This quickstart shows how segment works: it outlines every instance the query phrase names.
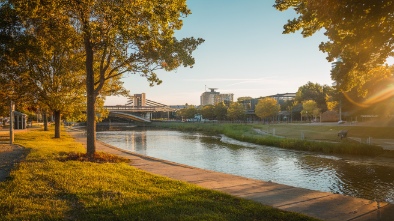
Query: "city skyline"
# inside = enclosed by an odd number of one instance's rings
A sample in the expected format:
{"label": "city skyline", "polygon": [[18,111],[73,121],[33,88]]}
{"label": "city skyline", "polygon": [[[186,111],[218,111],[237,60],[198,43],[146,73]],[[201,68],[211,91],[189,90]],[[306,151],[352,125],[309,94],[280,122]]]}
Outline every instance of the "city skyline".
{"label": "city skyline", "polygon": [[[318,49],[319,44],[328,39],[320,32],[309,38],[303,38],[300,33],[290,34],[282,34],[284,24],[297,16],[293,10],[282,12],[278,11],[273,7],[274,1],[262,1],[252,0],[248,1],[224,0],[209,1],[205,0],[188,0],[188,5],[193,13],[184,19],[183,28],[175,33],[177,38],[190,37],[200,37],[206,40],[193,54],[196,61],[193,69],[180,67],[174,72],[157,71],[158,77],[164,81],[161,85],[150,87],[145,78],[134,75],[126,75],[123,79],[125,88],[132,94],[145,93],[149,99],[169,105],[180,105],[186,103],[196,105],[200,104],[200,96],[208,88],[217,88],[222,93],[233,93],[235,102],[240,97],[249,96],[254,98],[282,93],[295,93],[299,87],[310,81],[314,83],[332,85],[330,74],[331,64],[326,59],[326,55]],[[106,101],[107,105],[121,105],[126,104],[128,98],[110,97]]]}

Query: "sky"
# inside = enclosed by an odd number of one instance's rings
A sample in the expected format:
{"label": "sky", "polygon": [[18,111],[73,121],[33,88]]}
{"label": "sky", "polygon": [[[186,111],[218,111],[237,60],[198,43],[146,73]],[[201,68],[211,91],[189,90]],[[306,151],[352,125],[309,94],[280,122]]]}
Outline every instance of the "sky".
{"label": "sky", "polygon": [[[183,28],[175,33],[178,39],[188,37],[202,38],[206,41],[194,51],[195,65],[191,68],[180,67],[175,71],[170,72],[162,71],[156,72],[163,83],[157,86],[150,87],[146,79],[137,75],[125,75],[123,79],[125,88],[132,94],[146,93],[147,99],[168,105],[182,105],[186,104],[199,105],[201,94],[211,88],[216,88],[219,93],[234,93],[234,102],[239,97],[249,96],[255,98],[282,93],[295,93],[300,86],[304,85],[309,81],[315,83],[332,85],[330,74],[331,64],[326,59],[326,54],[320,51],[318,45],[328,40],[321,32],[304,39],[300,33],[288,34],[282,34],[284,24],[290,19],[298,17],[292,9],[281,13],[273,7],[275,0],[188,0],[187,4],[193,13],[185,18]],[[125,105],[128,99],[124,97],[108,97],[105,105]]]}

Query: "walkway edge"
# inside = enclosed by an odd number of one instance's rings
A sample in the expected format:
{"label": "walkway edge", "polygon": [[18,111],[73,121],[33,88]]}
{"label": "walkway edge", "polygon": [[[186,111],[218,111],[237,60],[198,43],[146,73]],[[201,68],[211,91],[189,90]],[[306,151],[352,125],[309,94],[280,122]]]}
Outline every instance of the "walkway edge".
{"label": "walkway edge", "polygon": [[[97,151],[102,151],[130,159],[131,161],[130,165],[145,171],[177,180],[185,181],[199,186],[205,188],[216,190],[235,196],[251,200],[283,210],[301,213],[309,216],[324,220],[341,221],[346,220],[361,221],[374,220],[385,221],[394,220],[394,205],[386,203],[380,203],[364,199],[325,192],[316,191],[252,179],[198,168],[165,160],[143,155],[122,149],[105,143],[98,140],[96,144]],[[76,141],[86,145],[86,136],[80,132],[69,132]]]}

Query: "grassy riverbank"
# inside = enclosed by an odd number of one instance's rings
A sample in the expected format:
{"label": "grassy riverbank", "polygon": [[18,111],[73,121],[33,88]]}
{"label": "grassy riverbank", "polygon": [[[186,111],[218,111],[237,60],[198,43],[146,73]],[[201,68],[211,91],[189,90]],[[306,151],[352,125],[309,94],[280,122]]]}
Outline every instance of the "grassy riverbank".
{"label": "grassy riverbank", "polygon": [[[392,130],[375,128],[367,130],[365,127],[347,127],[334,125],[330,127],[326,126],[292,125],[288,124],[276,125],[250,124],[230,124],[208,123],[180,123],[170,122],[168,123],[154,123],[154,126],[179,130],[188,131],[198,131],[213,134],[223,134],[234,139],[257,144],[273,146],[289,149],[318,152],[330,154],[346,154],[364,156],[377,156],[386,152],[380,147],[356,142],[349,139],[340,140],[337,135],[338,131],[345,129],[350,131],[354,135],[366,137],[368,135],[392,136]],[[305,139],[300,139],[301,132]]]}
{"label": "grassy riverbank", "polygon": [[9,179],[0,183],[0,220],[315,220],[301,215],[282,211],[250,201],[237,198],[221,193],[200,188],[193,185],[150,174],[130,166],[122,159],[107,155],[101,153],[102,160],[110,159],[113,163],[99,163],[79,160],[78,156],[85,152],[82,145],[76,142],[63,131],[64,136],[60,139],[53,139],[53,131],[47,132],[39,130],[29,130],[16,133],[14,142],[27,148],[24,159],[12,170]]}

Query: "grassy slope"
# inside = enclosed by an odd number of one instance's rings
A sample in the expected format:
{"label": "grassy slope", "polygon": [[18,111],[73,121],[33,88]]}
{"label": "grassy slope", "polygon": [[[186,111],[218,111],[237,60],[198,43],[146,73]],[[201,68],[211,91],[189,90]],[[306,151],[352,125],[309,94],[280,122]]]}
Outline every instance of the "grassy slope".
{"label": "grassy slope", "polygon": [[28,131],[16,134],[16,143],[27,148],[26,158],[11,172],[11,177],[6,181],[0,183],[0,220],[141,220],[315,220],[301,215],[282,211],[253,202],[229,196],[221,193],[200,188],[193,185],[150,174],[130,166],[126,163],[98,163],[67,160],[71,153],[80,153],[84,152],[83,146],[66,135],[60,139],[52,139],[53,132],[35,131]]}
{"label": "grassy slope", "polygon": [[394,136],[394,132],[393,128],[387,127],[356,126],[351,126],[328,124],[324,125],[318,124],[277,124],[268,126],[260,124],[254,127],[260,128],[265,131],[272,133],[274,128],[276,135],[284,136],[290,138],[299,138],[302,131],[307,139],[322,140],[335,141],[339,141],[337,133],[342,130],[348,130],[348,136],[353,137],[365,138],[370,137],[382,139],[392,139]]}
{"label": "grassy slope", "polygon": [[[283,124],[274,125],[250,124],[240,124],[184,123],[154,123],[159,127],[171,128],[179,130],[208,132],[210,133],[223,134],[237,140],[259,144],[273,146],[289,149],[320,152],[331,154],[345,154],[369,156],[377,156],[385,153],[381,147],[353,142],[350,140],[345,139],[341,141],[336,134],[343,129],[351,130],[350,134],[358,136],[382,132],[387,136],[391,136],[391,130],[387,131],[383,129],[374,128],[369,131],[364,127],[330,126],[291,125]],[[274,137],[269,134],[265,135],[257,132],[254,129],[268,132],[272,134],[275,127],[275,134],[286,138]],[[302,131],[306,139],[304,140],[299,139]],[[320,142],[322,141],[330,141],[328,142]]]}

